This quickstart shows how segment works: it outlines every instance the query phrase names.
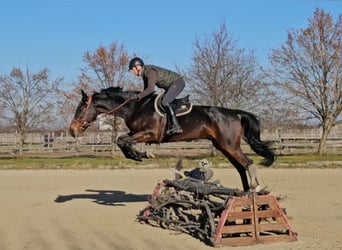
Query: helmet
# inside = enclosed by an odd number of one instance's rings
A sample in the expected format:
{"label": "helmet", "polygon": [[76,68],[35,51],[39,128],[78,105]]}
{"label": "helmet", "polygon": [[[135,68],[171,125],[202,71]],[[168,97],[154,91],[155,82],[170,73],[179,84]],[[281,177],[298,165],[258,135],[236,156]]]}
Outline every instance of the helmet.
{"label": "helmet", "polygon": [[144,63],[142,59],[138,57],[134,57],[134,58],[130,60],[129,65],[129,70],[131,70],[136,66],[141,65],[139,66],[144,66]]}

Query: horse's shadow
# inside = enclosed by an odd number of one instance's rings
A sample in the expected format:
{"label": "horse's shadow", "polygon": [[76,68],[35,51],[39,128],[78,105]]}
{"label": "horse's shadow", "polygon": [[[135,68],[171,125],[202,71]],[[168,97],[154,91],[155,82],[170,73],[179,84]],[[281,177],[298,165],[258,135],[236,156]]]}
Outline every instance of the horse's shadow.
{"label": "horse's shadow", "polygon": [[90,192],[92,193],[77,194],[63,195],[59,195],[54,201],[57,203],[67,202],[76,199],[88,199],[93,200],[93,202],[101,205],[114,206],[125,206],[125,203],[136,202],[142,202],[147,201],[150,195],[142,194],[132,194],[117,190],[95,190],[87,189],[86,192]]}

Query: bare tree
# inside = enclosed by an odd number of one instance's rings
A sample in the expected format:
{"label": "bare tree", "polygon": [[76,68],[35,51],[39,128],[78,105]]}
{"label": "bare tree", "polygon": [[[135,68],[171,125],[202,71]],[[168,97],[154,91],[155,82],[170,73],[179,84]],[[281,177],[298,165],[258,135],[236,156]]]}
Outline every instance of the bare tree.
{"label": "bare tree", "polygon": [[76,83],[72,83],[69,85],[73,85],[75,86],[72,91],[68,90],[61,90],[63,89],[58,90],[58,101],[56,104],[56,108],[58,111],[60,119],[62,123],[60,126],[60,128],[64,129],[66,134],[68,133],[69,127],[70,122],[74,114],[75,108],[78,105],[80,98],[81,89],[89,87],[88,85],[86,86],[81,86]]}
{"label": "bare tree", "polygon": [[331,15],[326,13],[320,9],[316,9],[313,16],[309,21],[308,27],[304,29],[292,30],[288,31],[288,37],[285,43],[279,48],[273,50],[270,59],[272,71],[272,76],[277,86],[284,90],[289,97],[288,99],[292,105],[296,106],[300,110],[304,111],[320,121],[322,128],[322,134],[318,150],[319,155],[324,154],[326,140],[332,127],[335,125],[337,117],[341,114],[342,108],[342,16],[341,14],[335,24]]}
{"label": "bare tree", "polygon": [[[100,46],[93,52],[86,51],[84,55],[83,60],[86,65],[81,69],[82,73],[79,79],[80,80],[80,84],[87,85],[95,89],[100,88],[105,88],[113,86],[131,87],[131,81],[129,80],[131,76],[128,72],[128,67],[129,57],[127,53],[123,44],[120,45],[114,42],[107,47]],[[112,137],[112,154],[114,153],[115,147],[115,141],[117,134],[119,126],[121,126],[121,122],[115,117],[111,116],[107,116],[103,122],[108,125],[112,126],[113,130]]]}
{"label": "bare tree", "polygon": [[256,111],[263,113],[262,109],[266,107],[264,104],[269,102],[268,99],[272,96],[272,92],[263,81],[263,78],[261,74],[253,51],[248,51],[237,46],[237,42],[230,36],[224,23],[219,26],[219,31],[214,31],[204,41],[196,40],[194,44],[194,50],[192,59],[192,63],[189,70],[186,74],[191,90],[192,96],[198,103],[219,106],[234,108],[242,108]]}
{"label": "bare tree", "polygon": [[93,87],[99,88],[104,88],[112,86],[123,86],[127,81],[128,74],[127,73],[127,67],[129,59],[128,55],[123,44],[119,45],[114,42],[107,47],[100,46],[93,52],[88,51],[84,53],[83,60],[86,65],[81,69],[82,73],[80,77],[80,81],[88,84]]}
{"label": "bare tree", "polygon": [[16,127],[17,132],[19,135],[19,154],[22,155],[23,151],[23,146],[29,129],[43,126],[53,122],[55,118],[54,116],[55,92],[63,79],[59,78],[55,80],[49,80],[49,76],[47,68],[42,69],[38,73],[32,74],[27,68],[25,72],[18,68],[13,68],[9,75],[0,76],[0,86],[1,90],[0,95],[0,105],[2,108],[0,115],[4,123],[10,124]]}

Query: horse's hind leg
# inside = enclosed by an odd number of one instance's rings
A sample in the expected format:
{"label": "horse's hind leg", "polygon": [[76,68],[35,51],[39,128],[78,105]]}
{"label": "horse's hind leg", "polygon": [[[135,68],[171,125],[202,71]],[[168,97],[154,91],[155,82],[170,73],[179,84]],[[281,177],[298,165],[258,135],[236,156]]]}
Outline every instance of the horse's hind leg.
{"label": "horse's hind leg", "polygon": [[[226,145],[223,147],[214,142],[215,147],[223,153],[229,160],[234,166],[237,170],[239,172],[243,187],[244,191],[250,191],[250,190],[254,191],[260,189],[259,184],[259,182],[257,178],[256,168],[252,160],[247,157],[242,151],[240,147],[233,147]],[[248,175],[250,178],[250,183],[248,183],[247,173],[248,171]]]}
{"label": "horse's hind leg", "polygon": [[[249,190],[258,192],[260,189],[259,182],[257,176],[257,172],[256,167],[253,163],[253,161],[246,156],[241,150],[237,150],[237,154],[233,154],[234,156],[234,161],[231,161],[236,168],[237,168],[242,180],[244,191],[249,191]],[[247,170],[250,181],[249,186],[248,183],[246,171]]]}
{"label": "horse's hind leg", "polygon": [[237,170],[240,176],[244,191],[249,191],[250,187],[248,181],[246,170],[241,164],[236,161],[234,160],[236,159],[231,159],[229,156],[228,158],[230,161],[234,166]]}
{"label": "horse's hind leg", "polygon": [[250,160],[251,162],[247,167],[247,171],[251,181],[250,186],[251,190],[258,192],[261,189],[259,183],[257,176],[257,170],[255,165],[254,165],[252,160]]}

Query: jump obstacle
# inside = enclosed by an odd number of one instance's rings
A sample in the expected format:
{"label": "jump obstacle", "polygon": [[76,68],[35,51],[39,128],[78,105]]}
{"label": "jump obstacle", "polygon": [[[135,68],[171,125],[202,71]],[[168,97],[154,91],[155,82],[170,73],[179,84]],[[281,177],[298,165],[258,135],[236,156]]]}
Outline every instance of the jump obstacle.
{"label": "jump obstacle", "polygon": [[256,193],[252,193],[251,197],[233,197],[229,199],[222,213],[216,228],[216,233],[214,242],[214,246],[245,246],[260,243],[289,242],[297,240],[297,234],[292,229],[283,210],[280,206],[276,197],[272,195],[257,195]]}
{"label": "jump obstacle", "polygon": [[137,218],[140,222],[168,229],[180,231],[191,235],[207,244],[215,247],[228,246],[244,246],[258,244],[266,244],[280,242],[289,242],[297,240],[297,233],[293,231],[285,214],[284,209],[280,207],[278,200],[274,195],[270,195],[267,191],[247,193],[237,189],[226,188],[219,184],[219,180],[211,182],[198,178],[189,177],[183,178],[178,177],[174,180],[167,180],[157,183],[154,189],[147,206],[139,214]]}

